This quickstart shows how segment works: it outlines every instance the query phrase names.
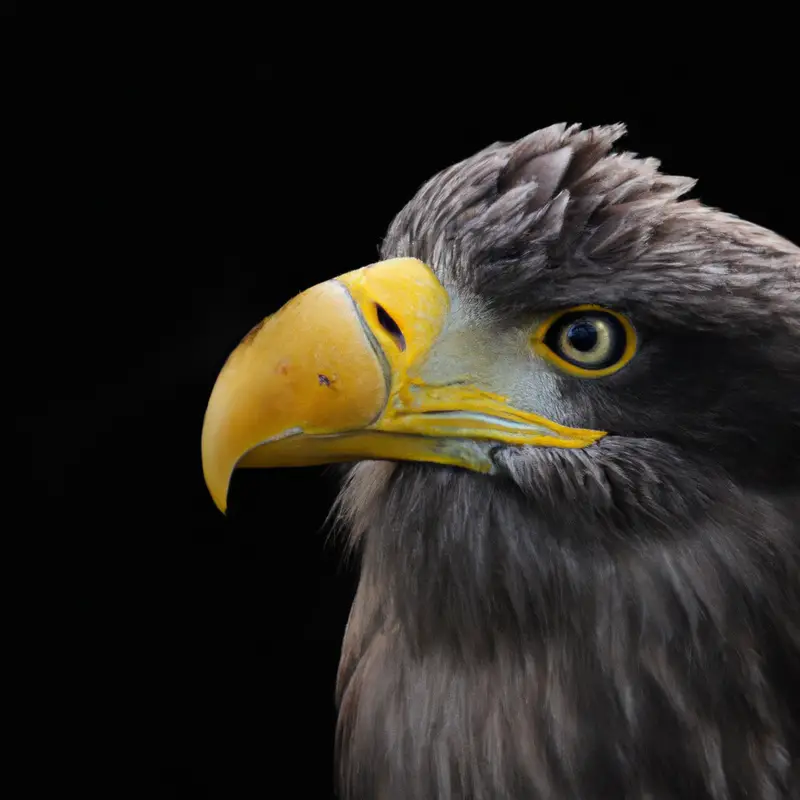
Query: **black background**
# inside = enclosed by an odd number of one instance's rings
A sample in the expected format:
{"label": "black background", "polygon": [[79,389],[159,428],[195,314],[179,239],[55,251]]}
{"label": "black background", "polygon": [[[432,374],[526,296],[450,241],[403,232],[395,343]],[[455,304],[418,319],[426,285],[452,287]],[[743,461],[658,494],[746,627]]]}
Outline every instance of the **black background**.
{"label": "black background", "polygon": [[636,54],[611,42],[582,51],[578,43],[485,48],[476,44],[482,22],[449,53],[422,30],[399,46],[382,45],[380,35],[354,45],[319,31],[323,44],[277,23],[240,23],[264,35],[256,42],[181,29],[160,39],[156,17],[138,35],[77,46],[43,71],[35,99],[44,115],[32,141],[42,168],[36,187],[48,223],[29,244],[28,291],[42,298],[25,334],[36,343],[36,357],[25,360],[32,393],[17,421],[31,452],[32,495],[27,500],[31,521],[45,514],[52,540],[31,522],[30,538],[41,560],[53,561],[61,588],[43,601],[48,629],[65,634],[44,665],[52,735],[78,744],[69,769],[102,785],[110,798],[136,786],[139,797],[332,797],[334,686],[340,643],[356,581],[355,567],[344,565],[325,519],[338,488],[332,469],[236,473],[227,519],[215,509],[203,484],[199,437],[206,400],[225,357],[254,324],[312,283],[377,260],[379,242],[393,216],[428,176],[496,140],[512,140],[556,121],[596,124],[625,121],[630,129],[622,147],[661,159],[664,170],[701,179],[694,195],[798,240],[796,96],[790,56],[778,47],[756,66],[733,47],[724,60],[687,61],[679,41],[667,59],[649,39]]}

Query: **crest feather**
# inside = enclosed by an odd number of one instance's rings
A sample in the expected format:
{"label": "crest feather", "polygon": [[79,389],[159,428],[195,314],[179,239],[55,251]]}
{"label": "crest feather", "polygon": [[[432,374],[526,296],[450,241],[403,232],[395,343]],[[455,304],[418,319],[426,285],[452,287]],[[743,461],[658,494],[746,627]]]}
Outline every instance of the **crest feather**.
{"label": "crest feather", "polygon": [[[492,307],[509,312],[533,312],[583,302],[641,307],[641,313],[684,326],[718,325],[743,310],[732,295],[750,303],[750,320],[778,316],[797,327],[797,280],[800,250],[774,233],[684,197],[696,184],[692,178],[662,174],[659,160],[611,150],[626,130],[622,123],[589,128],[561,123],[534,132],[514,143],[497,143],[432,177],[394,219],[382,247],[383,257],[410,256],[424,260],[447,282],[486,299]],[[790,285],[791,292],[769,290],[777,283]],[[755,290],[762,300],[753,304]]]}

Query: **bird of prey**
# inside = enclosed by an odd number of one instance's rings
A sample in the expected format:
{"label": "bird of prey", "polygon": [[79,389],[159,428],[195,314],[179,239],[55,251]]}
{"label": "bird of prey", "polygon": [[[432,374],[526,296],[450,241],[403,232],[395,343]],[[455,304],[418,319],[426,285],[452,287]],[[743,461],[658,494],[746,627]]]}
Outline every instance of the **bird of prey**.
{"label": "bird of prey", "polygon": [[497,143],[432,177],[395,217],[382,244],[381,261],[309,288],[251,331],[228,358],[211,393],[202,434],[203,471],[212,497],[223,511],[233,468],[345,463],[348,471],[336,507],[360,556],[360,581],[345,634],[338,681],[337,749],[342,797],[352,800],[757,800],[800,799],[800,248],[772,232],[685,196],[695,182],[660,172],[659,161],[613,150],[625,127],[557,124],[510,143]]}

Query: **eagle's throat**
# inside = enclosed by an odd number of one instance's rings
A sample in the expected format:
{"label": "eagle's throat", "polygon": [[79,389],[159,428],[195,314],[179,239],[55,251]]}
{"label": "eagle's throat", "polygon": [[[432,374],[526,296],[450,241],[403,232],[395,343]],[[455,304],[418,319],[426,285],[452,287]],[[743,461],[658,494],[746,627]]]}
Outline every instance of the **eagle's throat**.
{"label": "eagle's throat", "polygon": [[[749,521],[713,503],[698,520],[670,537],[632,529],[606,541],[582,511],[560,520],[551,513],[552,501],[526,493],[514,481],[490,480],[455,469],[364,464],[351,476],[340,502],[362,546],[362,575],[345,638],[340,673],[338,747],[344,797],[394,799],[648,796],[719,797],[723,785],[730,797],[761,796],[762,787],[747,785],[754,775],[770,782],[778,797],[791,779],[791,711],[773,693],[780,665],[763,654],[780,651],[800,660],[800,642],[782,622],[796,612],[798,599],[776,590],[774,554],[779,548],[786,570],[798,563],[797,541],[788,536],[790,521],[758,499],[751,501]],[[638,527],[646,516],[620,512],[618,519]],[[747,751],[740,748],[742,729],[749,731]],[[634,763],[637,787],[629,785]]]}

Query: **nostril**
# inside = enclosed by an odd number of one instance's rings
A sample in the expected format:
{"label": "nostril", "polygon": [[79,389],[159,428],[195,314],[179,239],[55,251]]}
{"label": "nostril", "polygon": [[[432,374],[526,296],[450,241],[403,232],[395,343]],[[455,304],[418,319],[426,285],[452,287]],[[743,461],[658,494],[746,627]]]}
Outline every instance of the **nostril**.
{"label": "nostril", "polygon": [[376,303],[376,308],[378,321],[381,325],[392,337],[401,351],[405,350],[406,344],[403,334],[400,328],[393,318],[389,314],[384,307]]}

